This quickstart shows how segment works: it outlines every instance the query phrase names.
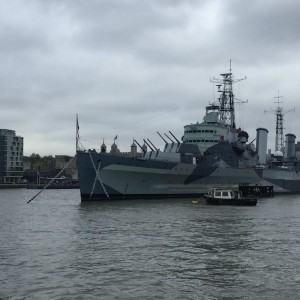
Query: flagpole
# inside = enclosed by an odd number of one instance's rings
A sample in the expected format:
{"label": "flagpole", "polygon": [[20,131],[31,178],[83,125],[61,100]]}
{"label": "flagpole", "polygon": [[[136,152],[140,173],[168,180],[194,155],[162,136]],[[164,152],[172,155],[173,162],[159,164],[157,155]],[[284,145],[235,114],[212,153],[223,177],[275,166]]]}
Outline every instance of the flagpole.
{"label": "flagpole", "polygon": [[79,139],[79,125],[78,118],[78,114],[76,114],[76,153],[79,149],[79,145],[78,147]]}

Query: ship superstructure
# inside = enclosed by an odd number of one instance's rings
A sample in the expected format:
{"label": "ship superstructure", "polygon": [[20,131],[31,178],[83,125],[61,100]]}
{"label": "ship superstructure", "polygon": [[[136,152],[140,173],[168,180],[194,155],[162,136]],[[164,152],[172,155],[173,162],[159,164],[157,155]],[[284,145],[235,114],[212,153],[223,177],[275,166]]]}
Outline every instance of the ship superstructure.
{"label": "ship superstructure", "polygon": [[233,91],[233,83],[246,79],[245,78],[234,80],[232,72],[221,74],[222,78],[218,79],[214,78],[210,80],[217,84],[219,96],[218,101],[210,104],[206,107],[206,112],[202,123],[196,123],[184,126],[184,134],[181,140],[185,143],[192,144],[197,144],[202,152],[203,152],[210,147],[220,142],[236,142],[238,131],[236,130],[235,113],[235,102],[236,100]]}

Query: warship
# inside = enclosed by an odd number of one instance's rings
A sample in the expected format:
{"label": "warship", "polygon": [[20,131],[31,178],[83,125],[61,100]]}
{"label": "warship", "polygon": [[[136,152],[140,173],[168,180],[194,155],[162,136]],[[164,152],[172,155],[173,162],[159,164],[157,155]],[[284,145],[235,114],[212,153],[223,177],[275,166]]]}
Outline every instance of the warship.
{"label": "warship", "polygon": [[[230,67],[230,72],[221,74],[220,79],[212,79],[217,83],[219,98],[206,106],[206,112],[202,122],[184,126],[184,133],[180,141],[172,132],[161,134],[157,132],[164,142],[164,150],[160,150],[148,139],[144,139],[143,145],[134,140],[131,146],[131,152],[125,154],[119,152],[115,140],[109,153],[104,142],[99,151],[83,149],[80,145],[78,119],[77,115],[76,148],[76,156],[80,186],[81,200],[108,200],[182,198],[196,198],[205,194],[210,188],[233,189],[242,186],[271,186],[275,193],[300,193],[300,162],[296,159],[295,150],[295,134],[286,134],[285,147],[272,154],[267,149],[268,129],[260,127],[256,129],[256,138],[250,142],[248,133],[235,125],[235,104],[238,100],[235,96],[233,90],[234,83],[240,80],[235,80]],[[136,151],[140,148],[141,152]]]}

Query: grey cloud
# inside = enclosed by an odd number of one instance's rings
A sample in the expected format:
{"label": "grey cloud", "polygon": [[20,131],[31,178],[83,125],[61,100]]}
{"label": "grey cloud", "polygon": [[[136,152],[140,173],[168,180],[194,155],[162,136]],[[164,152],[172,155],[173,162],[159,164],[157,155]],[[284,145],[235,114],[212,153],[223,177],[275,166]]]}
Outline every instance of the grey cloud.
{"label": "grey cloud", "polygon": [[143,1],[139,2],[133,1],[125,1],[120,3],[113,2],[105,5],[101,4],[94,5],[93,9],[90,7],[76,12],[75,16],[81,25],[81,30],[77,38],[78,42],[81,47],[90,47],[98,49],[107,49],[118,52],[124,51],[132,51],[136,43],[144,36],[151,32],[165,28],[172,28],[182,26],[182,23],[186,22],[186,17],[182,18],[176,14],[167,14],[161,6],[157,6],[153,1]]}
{"label": "grey cloud", "polygon": [[[155,131],[166,132],[170,130],[180,139],[185,124],[202,120],[205,105],[216,99],[209,79],[229,69],[229,59],[232,58],[232,67],[237,77],[248,76],[247,81],[241,85],[242,98],[249,98],[249,103],[244,105],[245,114],[237,112],[237,119],[243,121],[249,134],[254,136],[256,127],[265,125],[265,119],[272,123],[272,116],[264,117],[263,110],[272,106],[274,96],[279,88],[285,97],[287,107],[293,107],[298,101],[297,90],[299,74],[297,15],[299,8],[297,1],[273,1],[272,5],[258,1],[190,1],[170,0],[78,1],[64,0],[44,1],[38,0],[22,1],[13,0],[0,3],[0,41],[1,45],[0,56],[2,63],[0,70],[0,97],[1,101],[0,128],[12,128],[25,137],[25,154],[36,152],[43,154],[74,154],[75,114],[79,113],[81,135],[88,140],[94,140],[98,148],[103,137],[108,141],[118,133],[120,144],[129,145],[134,137],[140,140],[147,136],[157,144],[162,143]],[[290,125],[287,121],[287,131],[297,130],[298,124]],[[259,115],[261,119],[254,123],[253,118]]]}
{"label": "grey cloud", "polygon": [[234,47],[242,53],[246,54],[249,59],[248,62],[252,63],[258,60],[262,63],[271,62],[275,60],[284,60],[295,51],[295,48],[299,50],[299,42],[300,34],[298,29],[300,5],[297,1],[268,1],[263,5],[261,1],[251,1],[247,2],[234,0],[228,2],[224,9],[224,18],[222,24],[224,27],[221,33],[225,31],[229,33],[223,37],[219,36],[227,49],[232,50]]}

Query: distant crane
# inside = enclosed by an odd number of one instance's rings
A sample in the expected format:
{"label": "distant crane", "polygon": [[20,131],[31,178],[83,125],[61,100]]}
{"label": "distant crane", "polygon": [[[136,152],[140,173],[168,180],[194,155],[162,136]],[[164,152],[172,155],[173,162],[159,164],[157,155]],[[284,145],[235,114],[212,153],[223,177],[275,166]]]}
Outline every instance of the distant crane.
{"label": "distant crane", "polygon": [[279,96],[279,89],[278,92],[278,96],[274,97],[274,98],[278,100],[273,102],[277,104],[277,108],[276,109],[272,109],[269,111],[265,110],[264,112],[270,112],[275,113],[276,117],[276,130],[275,147],[275,151],[279,151],[284,152],[284,136],[283,129],[284,131],[283,122],[283,116],[288,113],[291,112],[295,112],[295,108],[293,109],[284,111],[283,109],[284,108],[279,106],[280,103],[282,103],[284,102],[279,100],[283,98],[283,96]]}

